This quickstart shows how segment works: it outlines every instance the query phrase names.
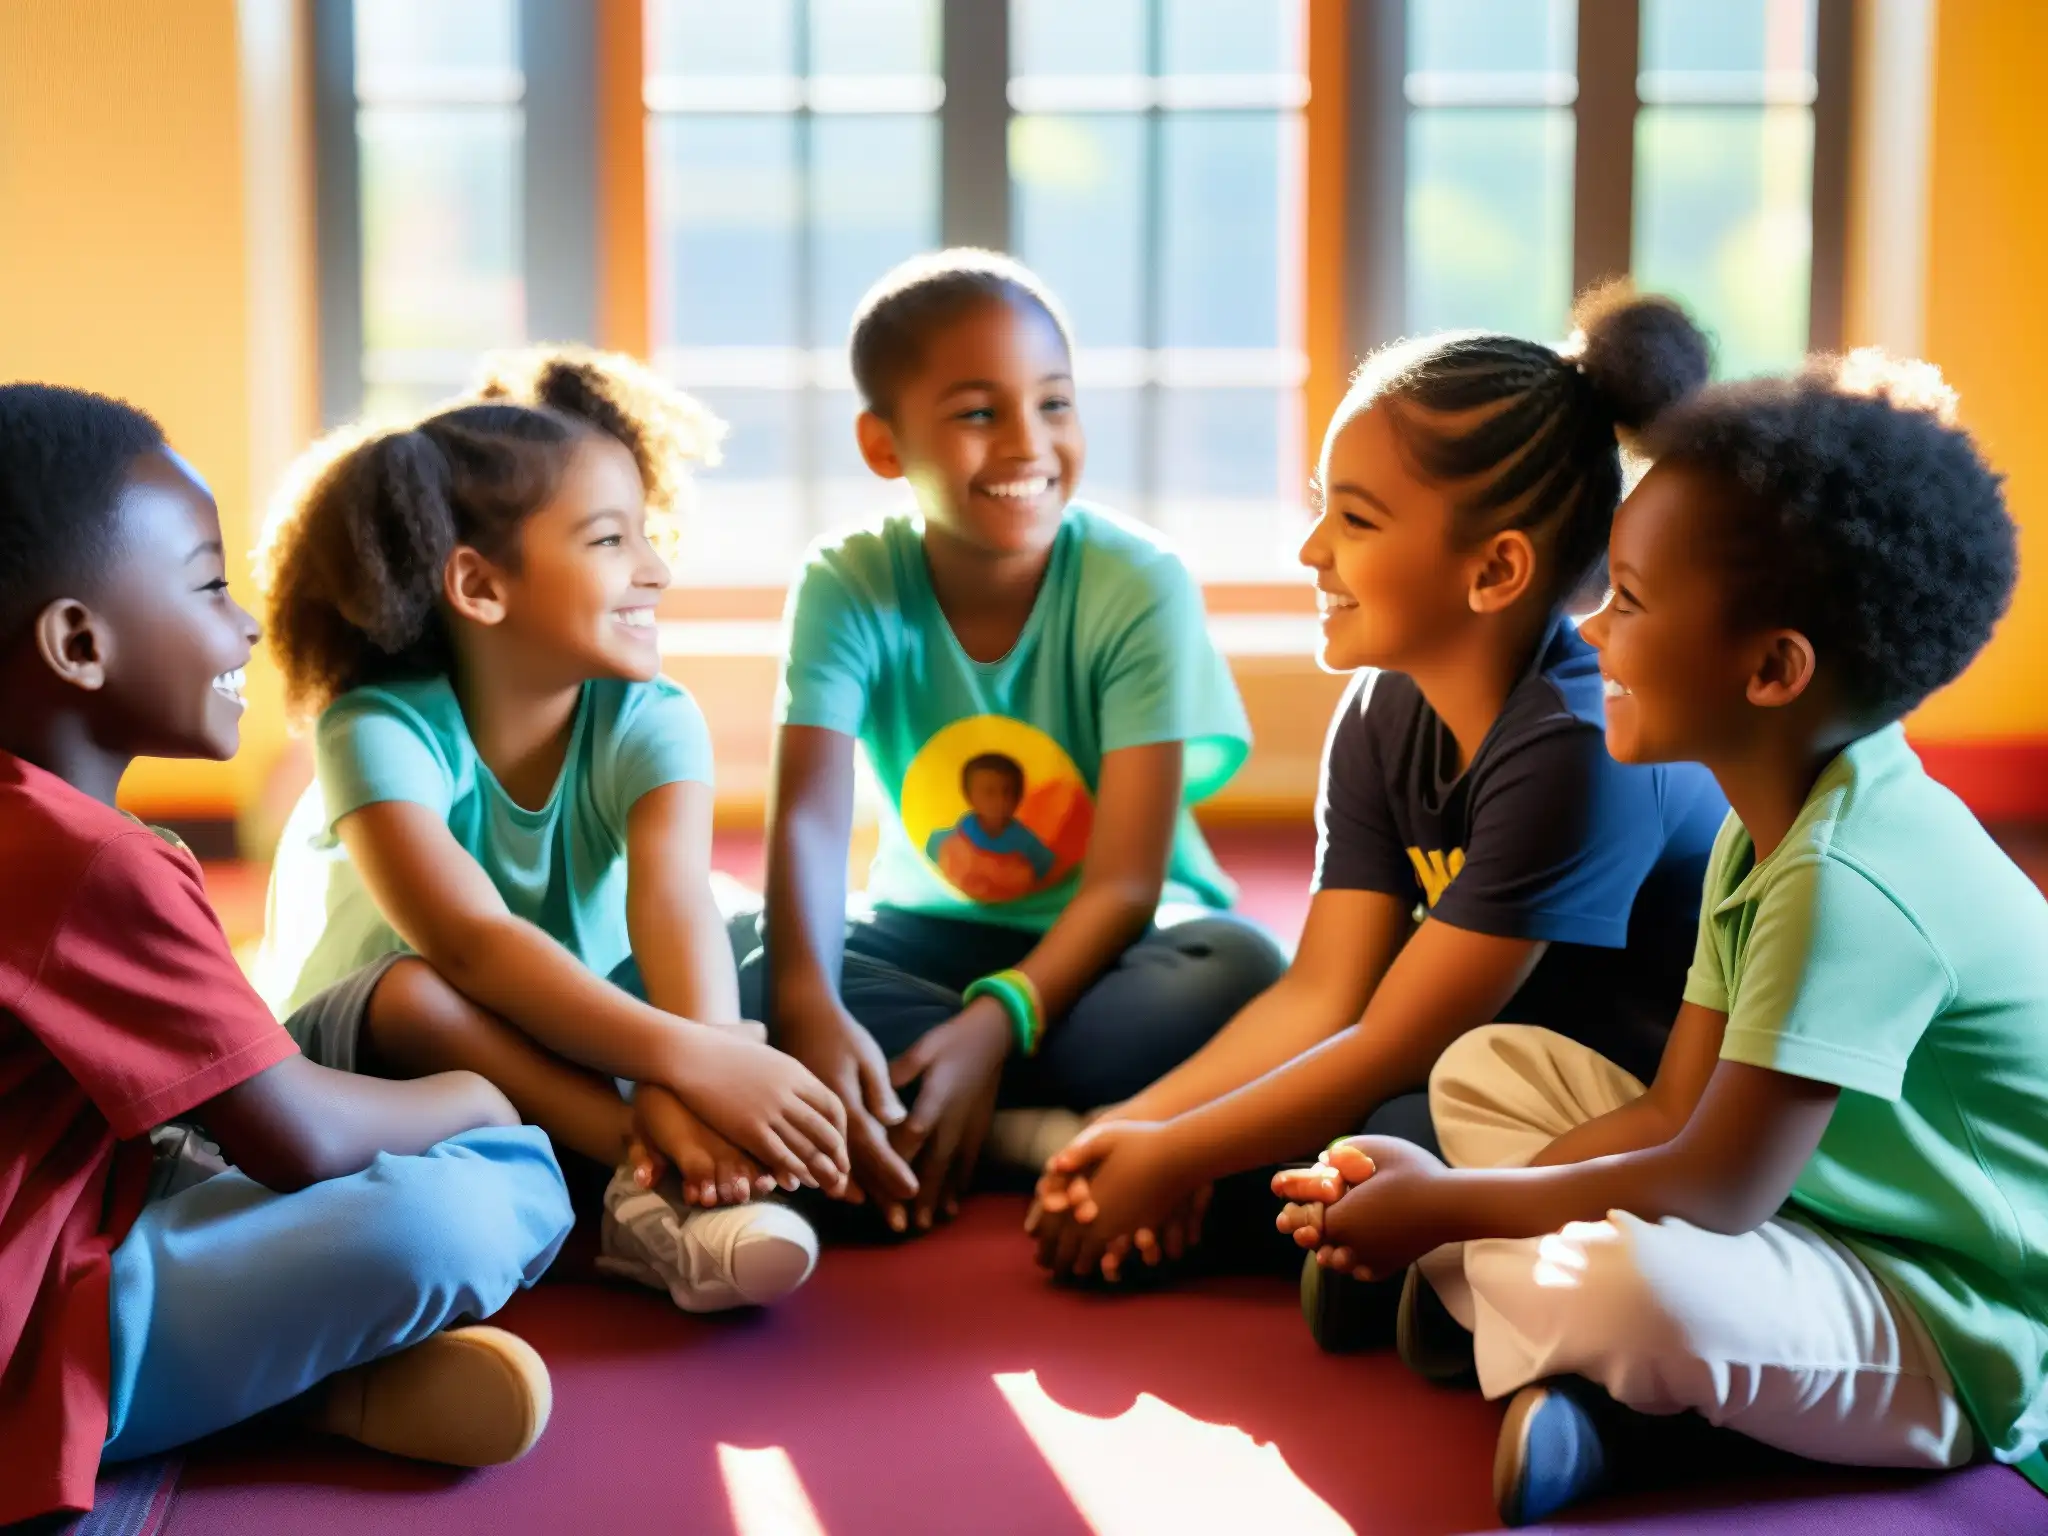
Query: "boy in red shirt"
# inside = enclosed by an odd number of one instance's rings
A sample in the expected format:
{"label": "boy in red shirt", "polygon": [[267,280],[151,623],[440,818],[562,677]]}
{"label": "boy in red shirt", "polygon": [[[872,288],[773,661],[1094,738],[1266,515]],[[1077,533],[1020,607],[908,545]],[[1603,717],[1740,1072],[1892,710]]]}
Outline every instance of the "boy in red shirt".
{"label": "boy in red shirt", "polygon": [[[113,808],[119,779],[136,755],[230,758],[239,744],[240,678],[259,629],[228,593],[217,511],[208,490],[139,410],[86,392],[30,384],[0,386],[0,1036],[0,1445],[6,1446],[0,1525],[53,1511],[90,1509],[98,1462],[157,1453],[299,1397],[310,1424],[401,1454],[471,1466],[512,1459],[538,1438],[550,1405],[547,1371],[531,1347],[497,1329],[445,1325],[491,1314],[551,1261],[570,1224],[569,1202],[548,1143],[482,1078],[462,1071],[396,1084],[325,1070],[304,1059],[240,974],[188,850]],[[234,1167],[212,1173],[196,1136],[166,1122],[196,1120]]]}

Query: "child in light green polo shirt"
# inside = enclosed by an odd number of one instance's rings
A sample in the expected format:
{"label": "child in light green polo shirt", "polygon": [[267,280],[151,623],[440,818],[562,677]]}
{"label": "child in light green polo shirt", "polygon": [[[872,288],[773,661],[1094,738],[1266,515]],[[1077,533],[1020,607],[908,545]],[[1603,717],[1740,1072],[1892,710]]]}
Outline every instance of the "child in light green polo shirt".
{"label": "child in light green polo shirt", "polygon": [[1403,1307],[1403,1355],[1437,1373],[1474,1372],[1488,1396],[1512,1396],[1494,1469],[1502,1518],[1525,1524],[1661,1462],[1684,1412],[1803,1457],[1856,1465],[1938,1468],[1995,1458],[2042,1482],[2048,1381],[2048,904],[1954,795],[1927,777],[1898,720],[1970,663],[2005,608],[2016,576],[2015,536],[1994,475],[1950,416],[1953,400],[1931,369],[1864,355],[1816,363],[1798,378],[1713,389],[1652,432],[1658,462],[1618,515],[1611,544],[1612,599],[1583,631],[1602,654],[1609,747],[1619,761],[1703,760],[1732,805],[1708,871],[1696,957],[1670,1044],[1650,1088],[1552,1032],[1500,1026],[1465,1037],[1432,1076],[1432,1111],[1451,1170],[1409,1145],[1362,1138],[1275,1187],[1292,1201],[1281,1220],[1326,1263],[1379,1273],[1417,1259]]}

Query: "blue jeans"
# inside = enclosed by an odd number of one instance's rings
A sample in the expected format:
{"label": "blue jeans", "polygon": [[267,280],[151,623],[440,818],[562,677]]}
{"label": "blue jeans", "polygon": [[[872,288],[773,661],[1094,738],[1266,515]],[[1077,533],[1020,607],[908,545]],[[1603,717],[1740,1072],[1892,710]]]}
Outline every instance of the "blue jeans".
{"label": "blue jeans", "polygon": [[[1085,1112],[1127,1099],[1190,1057],[1244,1006],[1280,978],[1288,961],[1277,942],[1249,920],[1199,907],[1162,908],[1158,922],[1114,960],[1049,1031],[1038,1056],[1010,1059],[999,1102],[1005,1107],[1057,1106]],[[848,1010],[892,1060],[963,1007],[961,992],[975,979],[1018,964],[1041,937],[1028,930],[881,908],[849,914],[840,992]],[[764,941],[759,913],[746,911],[731,919],[743,1011],[750,1018],[769,1019]]]}
{"label": "blue jeans", "polygon": [[547,1268],[570,1228],[571,1211],[560,1171],[543,1132],[523,1126],[469,1131],[410,1158],[381,1155],[360,1173],[278,1195],[233,1169],[148,1205],[112,1258],[110,1309],[110,1416],[104,1459],[114,1461],[162,1452],[285,1403],[339,1370],[412,1346],[457,1319],[488,1317]]}

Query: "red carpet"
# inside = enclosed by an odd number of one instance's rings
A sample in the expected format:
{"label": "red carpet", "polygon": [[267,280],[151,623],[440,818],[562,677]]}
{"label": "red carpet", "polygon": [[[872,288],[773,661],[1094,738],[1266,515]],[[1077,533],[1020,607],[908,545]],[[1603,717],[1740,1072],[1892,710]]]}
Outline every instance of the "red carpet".
{"label": "red carpet", "polygon": [[[1491,1530],[1490,1466],[1497,1408],[1414,1381],[1391,1357],[1333,1360],[1313,1348],[1287,1283],[1219,1280],[1136,1298],[1055,1289],[1031,1265],[1015,1198],[982,1196],[956,1226],[904,1248],[834,1248],[808,1288],[772,1317],[688,1320],[648,1292],[556,1282],[519,1298],[501,1318],[541,1348],[555,1376],[554,1420],[541,1445],[520,1465],[466,1476],[389,1460],[340,1444],[239,1433],[193,1450],[165,1529],[167,1536],[316,1533],[684,1532],[728,1536],[864,1536],[945,1533],[1357,1532],[1369,1536]],[[1937,1480],[1819,1473],[1808,1483],[1718,1488],[1593,1506],[1581,1532],[1925,1536],[2048,1531],[2048,1503],[2006,1468],[1984,1467]],[[1245,887],[1245,906],[1291,939],[1305,907],[1310,836],[1222,834],[1218,849]],[[743,878],[758,874],[758,846],[721,839],[720,865]]]}
{"label": "red carpet", "polygon": [[[1439,1391],[1408,1377],[1391,1357],[1333,1360],[1313,1348],[1286,1283],[1220,1280],[1138,1298],[1082,1294],[1049,1286],[1029,1263],[1017,1198],[985,1195],[951,1228],[905,1248],[836,1248],[805,1291],[773,1316],[692,1321],[651,1294],[568,1281],[521,1296],[501,1319],[540,1347],[555,1375],[554,1421],[540,1446],[519,1465],[469,1475],[398,1463],[341,1444],[226,1437],[189,1455],[166,1536],[236,1536],[240,1533],[690,1532],[721,1536],[876,1536],[880,1533],[1290,1532],[1441,1533],[1491,1528],[1489,1469],[1497,1409],[1471,1395]],[[1608,1506],[1602,1529],[1637,1531],[2015,1532],[2048,1528],[2048,1506],[2013,1473],[1988,1467],[1938,1482],[1836,1478],[1802,1489],[1721,1491],[1658,1504],[1685,1513],[1639,1520],[1652,1506]]]}

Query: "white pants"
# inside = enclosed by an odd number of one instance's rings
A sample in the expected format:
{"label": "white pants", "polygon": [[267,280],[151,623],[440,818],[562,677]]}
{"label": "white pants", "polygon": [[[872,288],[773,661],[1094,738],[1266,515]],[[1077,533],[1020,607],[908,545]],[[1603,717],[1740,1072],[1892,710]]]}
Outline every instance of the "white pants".
{"label": "white pants", "polygon": [[[1550,1376],[1573,1373],[1600,1384],[1619,1402],[1650,1415],[1695,1410],[1706,1419],[1800,1456],[1840,1464],[1943,1469],[1971,1459],[1974,1437],[1940,1357],[1914,1312],[1894,1298],[1849,1248],[1811,1226],[1780,1216],[1739,1237],[1713,1233],[1675,1219],[1648,1222],[1619,1210],[1541,1238],[1480,1240],[1438,1249],[1422,1261],[1423,1272],[1473,1338],[1480,1386],[1493,1399]],[[1430,1078],[1430,1106],[1446,1159],[1457,1167],[1523,1167],[1557,1136],[1642,1094],[1639,1081],[1586,1047],[1544,1028],[1494,1025],[1466,1034],[1443,1055]]]}

